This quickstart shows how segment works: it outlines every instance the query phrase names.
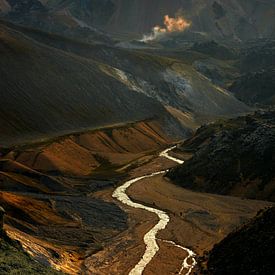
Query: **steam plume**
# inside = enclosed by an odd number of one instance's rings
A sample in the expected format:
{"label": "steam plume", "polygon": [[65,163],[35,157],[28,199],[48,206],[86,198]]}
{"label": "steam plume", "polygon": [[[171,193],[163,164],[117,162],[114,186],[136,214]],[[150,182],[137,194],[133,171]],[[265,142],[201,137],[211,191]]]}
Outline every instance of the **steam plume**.
{"label": "steam plume", "polygon": [[162,36],[167,33],[178,32],[182,32],[191,26],[191,22],[189,22],[182,16],[177,16],[174,18],[168,16],[170,15],[165,15],[163,25],[164,23],[164,27],[162,27],[158,25],[153,28],[151,33],[143,36],[144,37],[140,40],[143,42],[146,42],[154,40]]}

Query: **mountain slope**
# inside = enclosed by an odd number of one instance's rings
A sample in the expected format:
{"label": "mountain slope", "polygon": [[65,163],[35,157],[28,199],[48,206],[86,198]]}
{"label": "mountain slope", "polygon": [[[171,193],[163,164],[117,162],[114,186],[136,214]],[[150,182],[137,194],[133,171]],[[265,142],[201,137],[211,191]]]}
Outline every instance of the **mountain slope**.
{"label": "mountain slope", "polygon": [[[179,0],[165,1],[166,0],[156,1],[135,1],[130,6],[126,0],[116,0],[117,7],[115,15],[111,19],[106,28],[115,32],[124,30],[125,32],[133,31],[139,33],[147,32],[154,26],[162,23],[163,16],[167,14],[173,15],[181,10],[184,16],[192,22],[191,30],[195,32],[201,32],[206,34],[211,37],[237,39],[245,40],[251,38],[264,37],[274,35],[274,1],[256,0],[251,1],[233,0],[228,1],[208,0],[183,1]],[[135,25],[133,23],[138,18],[140,23]],[[126,20],[127,24],[122,24]],[[154,14],[149,17],[148,14]]]}
{"label": "mountain slope", "polygon": [[256,104],[265,105],[275,105],[275,68],[270,70],[264,70],[256,72],[246,74],[242,76],[233,83],[229,89],[240,100],[252,106]]}
{"label": "mountain slope", "polygon": [[250,43],[241,50],[241,57],[239,62],[240,70],[242,75],[238,78],[230,85],[229,90],[240,100],[246,103],[246,104],[253,105],[257,104],[261,106],[274,105],[275,103],[275,44],[274,40],[268,41],[263,40],[258,42]]}
{"label": "mountain slope", "polygon": [[56,271],[49,267],[43,265],[30,257],[23,249],[20,244],[10,239],[4,234],[0,237],[1,246],[0,244],[0,272],[2,275],[17,274],[26,274],[33,275],[37,274],[50,275],[58,275],[64,274]]}
{"label": "mountain slope", "polygon": [[48,1],[30,0],[24,1],[0,0],[0,7],[2,7],[2,16],[14,22],[27,26],[31,26],[46,31],[53,32],[80,39],[86,41],[111,44],[113,43],[110,37],[95,28],[89,23],[94,22],[92,14],[96,12],[98,16],[104,16],[100,13],[101,7],[104,14],[104,7],[101,0],[97,10],[92,4],[91,12],[88,12],[88,7],[84,4],[79,5],[78,1]]}
{"label": "mountain slope", "polygon": [[275,111],[270,111],[233,119],[226,121],[219,121],[208,126],[201,127],[193,137],[185,142],[182,147],[182,151],[194,153],[193,157],[182,165],[171,170],[167,175],[179,185],[199,191],[222,194],[232,195],[254,199],[263,199],[273,201],[275,200],[275,178],[274,169],[275,165],[274,161],[275,150],[274,146],[275,142],[275,119]]}
{"label": "mountain slope", "polygon": [[262,211],[252,220],[249,223],[228,235],[225,239],[218,244],[211,250],[208,258],[207,269],[203,271],[203,274],[219,275],[223,274],[227,275],[236,274],[273,274],[275,267],[274,260],[275,254],[274,250],[275,242],[275,207]]}
{"label": "mountain slope", "polygon": [[[46,138],[52,135],[57,135],[101,127],[108,125],[155,118],[163,121],[169,132],[169,127],[174,124],[176,133],[177,124],[162,106],[155,100],[130,90],[118,81],[104,72],[101,68],[103,64],[45,46],[6,26],[0,24],[0,72],[1,76],[0,87],[2,92],[0,116],[1,126],[1,147],[38,138]],[[165,123],[171,121],[170,126]]]}
{"label": "mountain slope", "polygon": [[[62,135],[67,133],[71,130],[75,131],[104,126],[111,124],[155,118],[161,119],[168,133],[186,136],[187,132],[179,132],[179,124],[167,111],[180,120],[184,128],[189,129],[195,127],[205,121],[211,121],[217,117],[231,116],[246,112],[250,109],[231,94],[215,85],[208,79],[204,77],[183,60],[156,55],[146,51],[140,51],[121,49],[109,46],[89,44],[31,29],[24,28],[3,22],[1,26],[1,38],[2,42],[0,68],[2,75],[1,87],[5,92],[4,100],[6,108],[2,109],[3,117],[10,118],[3,121],[3,139],[11,137],[20,131],[21,137],[28,138],[34,134],[41,137],[49,132],[58,132]],[[38,113],[34,118],[32,113]],[[14,105],[15,98],[18,106]],[[17,115],[13,115],[16,108]]]}

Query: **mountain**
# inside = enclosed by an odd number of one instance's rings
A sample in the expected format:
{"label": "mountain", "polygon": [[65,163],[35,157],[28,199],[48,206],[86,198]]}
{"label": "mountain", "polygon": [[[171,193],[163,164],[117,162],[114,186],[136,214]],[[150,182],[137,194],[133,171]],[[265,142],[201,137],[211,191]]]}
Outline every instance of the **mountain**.
{"label": "mountain", "polygon": [[274,160],[275,150],[274,146],[275,142],[275,133],[274,129],[275,121],[275,111],[268,111],[266,112],[256,112],[255,114],[224,121],[219,121],[210,125],[201,127],[192,138],[184,142],[181,148],[182,151],[192,153],[193,157],[182,165],[170,170],[167,175],[171,179],[175,181],[178,185],[198,191],[228,195],[238,196],[253,199],[261,199],[275,201],[275,187]]}
{"label": "mountain", "polygon": [[274,272],[275,265],[273,260],[275,256],[274,250],[275,242],[275,208],[273,207],[262,211],[260,211],[257,216],[245,225],[229,234],[226,238],[216,245],[214,247],[209,253],[207,260],[207,267],[201,271],[202,274],[217,275],[223,274],[227,275],[232,274],[273,274]]}
{"label": "mountain", "polygon": [[261,40],[261,41],[249,43],[241,49],[239,63],[240,72],[240,76],[235,79],[228,88],[238,99],[250,105],[254,105],[267,106],[275,104],[275,44],[274,40]]}
{"label": "mountain", "polygon": [[[200,256],[238,226],[242,225],[259,210],[275,201],[275,130],[275,111],[271,108],[251,113],[258,107],[264,108],[274,104],[274,70],[275,0],[170,0],[0,0],[0,89],[1,93],[0,126],[0,273],[50,274],[51,270],[31,260],[12,239],[20,242],[24,248],[35,260],[68,274],[80,274],[90,272],[125,274],[141,260],[144,246],[143,240],[154,231],[146,232],[158,222],[165,228],[156,240],[160,250],[142,273],[155,272],[169,274],[183,272],[189,264]],[[220,274],[221,267],[226,265],[226,272],[237,275],[236,266],[244,273],[270,273],[270,265],[264,262],[275,255],[268,245],[273,245],[273,208],[262,213],[253,221],[230,235],[210,251],[209,258],[200,259],[202,265],[208,264],[202,273]],[[256,250],[256,246],[264,245],[266,259]],[[148,243],[148,250],[155,252],[154,242]],[[182,144],[169,149],[181,140],[185,140]],[[241,252],[246,254],[241,265]],[[115,200],[120,189],[121,199]],[[263,270],[258,268],[262,263],[266,264]]]}
{"label": "mountain", "polygon": [[14,21],[29,25],[40,27],[49,31],[59,31],[67,29],[76,29],[80,27],[100,29],[111,34],[121,38],[126,37],[137,37],[143,34],[151,31],[152,27],[163,23],[163,18],[166,14],[173,16],[178,13],[182,14],[189,20],[193,22],[190,30],[194,33],[200,33],[211,38],[220,38],[234,40],[244,40],[267,37],[274,37],[274,0],[269,1],[265,0],[254,0],[250,1],[238,0],[223,1],[219,0],[197,0],[193,1],[187,0],[154,0],[150,1],[142,0],[135,0],[130,2],[126,0],[83,0],[79,2],[75,0],[63,1],[59,0],[49,1],[29,0],[25,1],[9,0],[0,0],[0,6],[3,14]]}
{"label": "mountain", "polygon": [[0,67],[2,77],[0,87],[4,92],[2,101],[5,108],[1,108],[2,128],[2,146],[6,146],[16,143],[35,139],[48,137],[107,126],[112,124],[125,123],[155,118],[161,121],[168,134],[176,133],[178,137],[185,136],[198,125],[205,121],[210,121],[217,117],[231,116],[249,111],[248,107],[239,101],[227,91],[215,85],[190,66],[190,62],[176,60],[144,50],[138,51],[117,48],[105,45],[89,44],[68,38],[2,22],[1,27],[1,42],[2,40]]}
{"label": "mountain", "polygon": [[1,49],[0,69],[1,75],[0,88],[3,93],[1,101],[2,107],[0,112],[1,128],[1,146],[7,146],[32,140],[59,135],[116,124],[155,118],[171,123],[167,130],[174,122],[177,129],[177,124],[160,103],[153,99],[131,90],[113,77],[107,72],[108,66],[91,59],[86,59],[39,43],[17,31],[1,24],[0,29]]}
{"label": "mountain", "polygon": [[255,72],[267,69],[274,69],[275,59],[275,43],[274,39],[259,39],[261,40],[256,40],[246,43],[241,47],[239,65],[241,73]]}
{"label": "mountain", "polygon": [[275,105],[275,69],[271,69],[263,70],[255,72],[248,73],[243,75],[232,84],[229,89],[238,99],[252,106],[256,104],[263,106],[270,105]]}
{"label": "mountain", "polygon": [[[43,30],[57,33],[65,35],[69,37],[80,39],[80,40],[101,43],[106,43],[111,44],[113,43],[110,37],[97,29],[81,20],[81,15],[87,10],[85,6],[81,5],[76,1],[69,2],[71,1],[41,1],[37,0],[17,1],[12,1],[0,0],[0,12],[5,18],[18,24],[37,28]],[[76,10],[76,18],[70,11],[70,3]],[[98,13],[98,10],[93,11]]]}
{"label": "mountain", "polygon": [[5,0],[1,0],[0,3],[0,12],[2,13],[6,13],[10,11],[11,9],[11,7],[9,3]]}

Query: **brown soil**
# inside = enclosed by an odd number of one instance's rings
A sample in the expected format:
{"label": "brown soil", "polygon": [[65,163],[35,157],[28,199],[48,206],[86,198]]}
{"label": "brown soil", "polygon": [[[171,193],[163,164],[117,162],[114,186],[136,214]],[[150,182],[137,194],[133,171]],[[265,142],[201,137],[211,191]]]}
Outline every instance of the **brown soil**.
{"label": "brown soil", "polygon": [[[6,210],[5,227],[10,237],[19,240],[27,250],[37,258],[50,263],[57,268],[71,274],[75,274],[81,271],[83,260],[89,258],[88,264],[89,269],[108,270],[110,265],[103,262],[109,257],[109,261],[116,273],[123,274],[132,267],[127,262],[136,262],[142,255],[144,245],[142,241],[143,235],[150,229],[151,221],[157,222],[156,216],[146,213],[135,215],[127,221],[127,216],[121,209],[114,205],[110,195],[114,189],[114,184],[134,168],[149,163],[154,157],[155,152],[167,146],[171,141],[160,129],[156,122],[142,122],[80,134],[68,136],[41,144],[31,145],[11,151],[0,160],[0,203]],[[92,260],[105,252],[104,247],[112,254],[96,263]],[[130,259],[124,257],[124,239],[126,248],[132,247],[133,253],[129,253]],[[133,235],[128,236],[122,233],[128,226],[135,229]],[[121,261],[117,264],[111,255],[117,253]],[[104,192],[106,198],[99,199],[99,192]],[[143,223],[145,217],[149,222]],[[127,214],[132,215],[131,209]],[[135,245],[131,246],[134,241]]]}
{"label": "brown soil", "polygon": [[261,201],[243,200],[238,198],[200,193],[193,192],[176,186],[161,176],[157,176],[153,178],[145,179],[136,183],[129,189],[128,193],[132,199],[148,205],[154,205],[156,208],[165,210],[169,214],[171,219],[166,229],[162,231],[159,237],[163,239],[174,241],[183,246],[191,248],[198,254],[202,254],[204,250],[208,249],[225,237],[230,232],[244,222],[256,215],[258,210],[272,204]]}
{"label": "brown soil", "polygon": [[[146,211],[128,207],[114,200],[111,196],[115,188],[114,184],[101,187],[102,182],[94,184],[94,180],[114,178],[124,183],[126,172],[132,178],[173,167],[175,162],[154,155],[172,142],[163,135],[155,134],[159,131],[154,123],[141,123],[117,129],[111,129],[66,137],[62,140],[10,152],[1,162],[0,180],[3,188],[0,197],[0,203],[6,208],[7,214],[5,227],[11,237],[17,239],[35,256],[70,274],[78,273],[107,275],[112,274],[126,274],[133,268],[143,255],[145,247],[142,237],[159,221],[155,215]],[[128,190],[128,194],[135,200],[166,211],[171,219],[166,229],[160,232],[158,237],[163,240],[171,240],[185,247],[190,248],[200,255],[219,241],[235,228],[255,215],[258,210],[270,204],[265,202],[244,200],[237,198],[191,192],[176,186],[160,175],[136,183]],[[160,250],[147,267],[144,274],[174,274],[178,272],[186,255],[183,251],[160,240]]]}
{"label": "brown soil", "polygon": [[160,248],[157,254],[150,263],[149,263],[144,272],[144,275],[166,274],[178,274],[180,270],[182,265],[183,259],[187,257],[187,253],[182,250],[182,249],[175,247],[171,244],[166,243],[162,241],[158,241],[159,248]]}
{"label": "brown soil", "polygon": [[[191,248],[200,256],[205,249],[210,248],[222,239],[235,228],[255,215],[258,210],[271,204],[269,203],[260,201],[242,200],[237,198],[197,193],[192,192],[176,186],[172,184],[166,179],[161,176],[142,180],[136,183],[127,190],[132,199],[144,204],[157,208],[165,210],[169,215],[171,219],[166,229],[161,232],[158,237],[163,240],[171,240],[185,247]],[[134,209],[119,203],[124,210],[128,213],[128,229],[119,235],[118,239],[112,242],[111,246],[107,246],[101,251],[85,261],[86,265],[93,274],[126,274],[137,264],[145,249],[143,241],[143,236],[158,222],[155,215],[142,210]],[[180,249],[162,241],[159,241],[160,250],[146,268],[143,274],[177,274],[181,268],[182,262],[187,255]],[[154,159],[149,163],[135,169],[131,173],[131,178],[150,173],[159,170],[163,170],[176,164],[172,161],[159,157]],[[108,191],[104,190],[96,193],[97,197],[112,201],[111,195],[114,189]],[[108,263],[103,264],[105,259],[108,259]]]}
{"label": "brown soil", "polygon": [[50,141],[40,145],[32,145],[28,148],[18,149],[10,152],[5,158],[22,164],[37,171],[45,173],[50,172],[59,173],[63,175],[84,176],[92,175],[94,172],[98,173],[104,166],[110,169],[119,167],[129,163],[134,160],[139,158],[147,152],[152,152],[168,145],[172,141],[163,132],[159,124],[153,121],[131,124],[119,127],[110,128],[76,135],[68,136],[55,141]]}

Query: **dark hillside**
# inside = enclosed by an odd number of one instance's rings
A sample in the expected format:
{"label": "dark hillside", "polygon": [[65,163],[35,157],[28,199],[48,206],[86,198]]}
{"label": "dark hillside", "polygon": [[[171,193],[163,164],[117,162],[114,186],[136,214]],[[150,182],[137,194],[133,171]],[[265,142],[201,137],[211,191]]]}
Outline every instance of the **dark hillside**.
{"label": "dark hillside", "polygon": [[178,185],[199,191],[222,194],[232,195],[256,199],[263,199],[275,201],[275,169],[275,111],[259,112],[255,114],[226,121],[222,121],[201,127],[193,137],[185,142],[181,148],[181,150],[194,153],[193,157],[182,165],[173,169],[168,172],[168,177],[175,181]]}
{"label": "dark hillside", "polygon": [[40,44],[5,26],[0,25],[0,71],[1,79],[0,83],[1,97],[0,122],[1,128],[1,136],[0,145],[6,146],[31,139],[45,138],[49,135],[56,135],[115,124],[154,118],[168,121],[172,119],[161,105],[157,101],[142,94],[131,91],[119,81],[102,71],[103,64],[98,63],[90,59],[89,60]]}
{"label": "dark hillside", "polygon": [[207,265],[207,269],[201,272],[202,274],[221,275],[230,275],[234,274],[238,275],[245,274],[253,274],[257,275],[268,274],[274,274],[275,268],[274,257],[275,259],[275,253],[274,249],[275,245],[275,209],[274,207],[259,213],[254,219],[244,226],[228,235],[225,239],[215,246],[210,252]]}

